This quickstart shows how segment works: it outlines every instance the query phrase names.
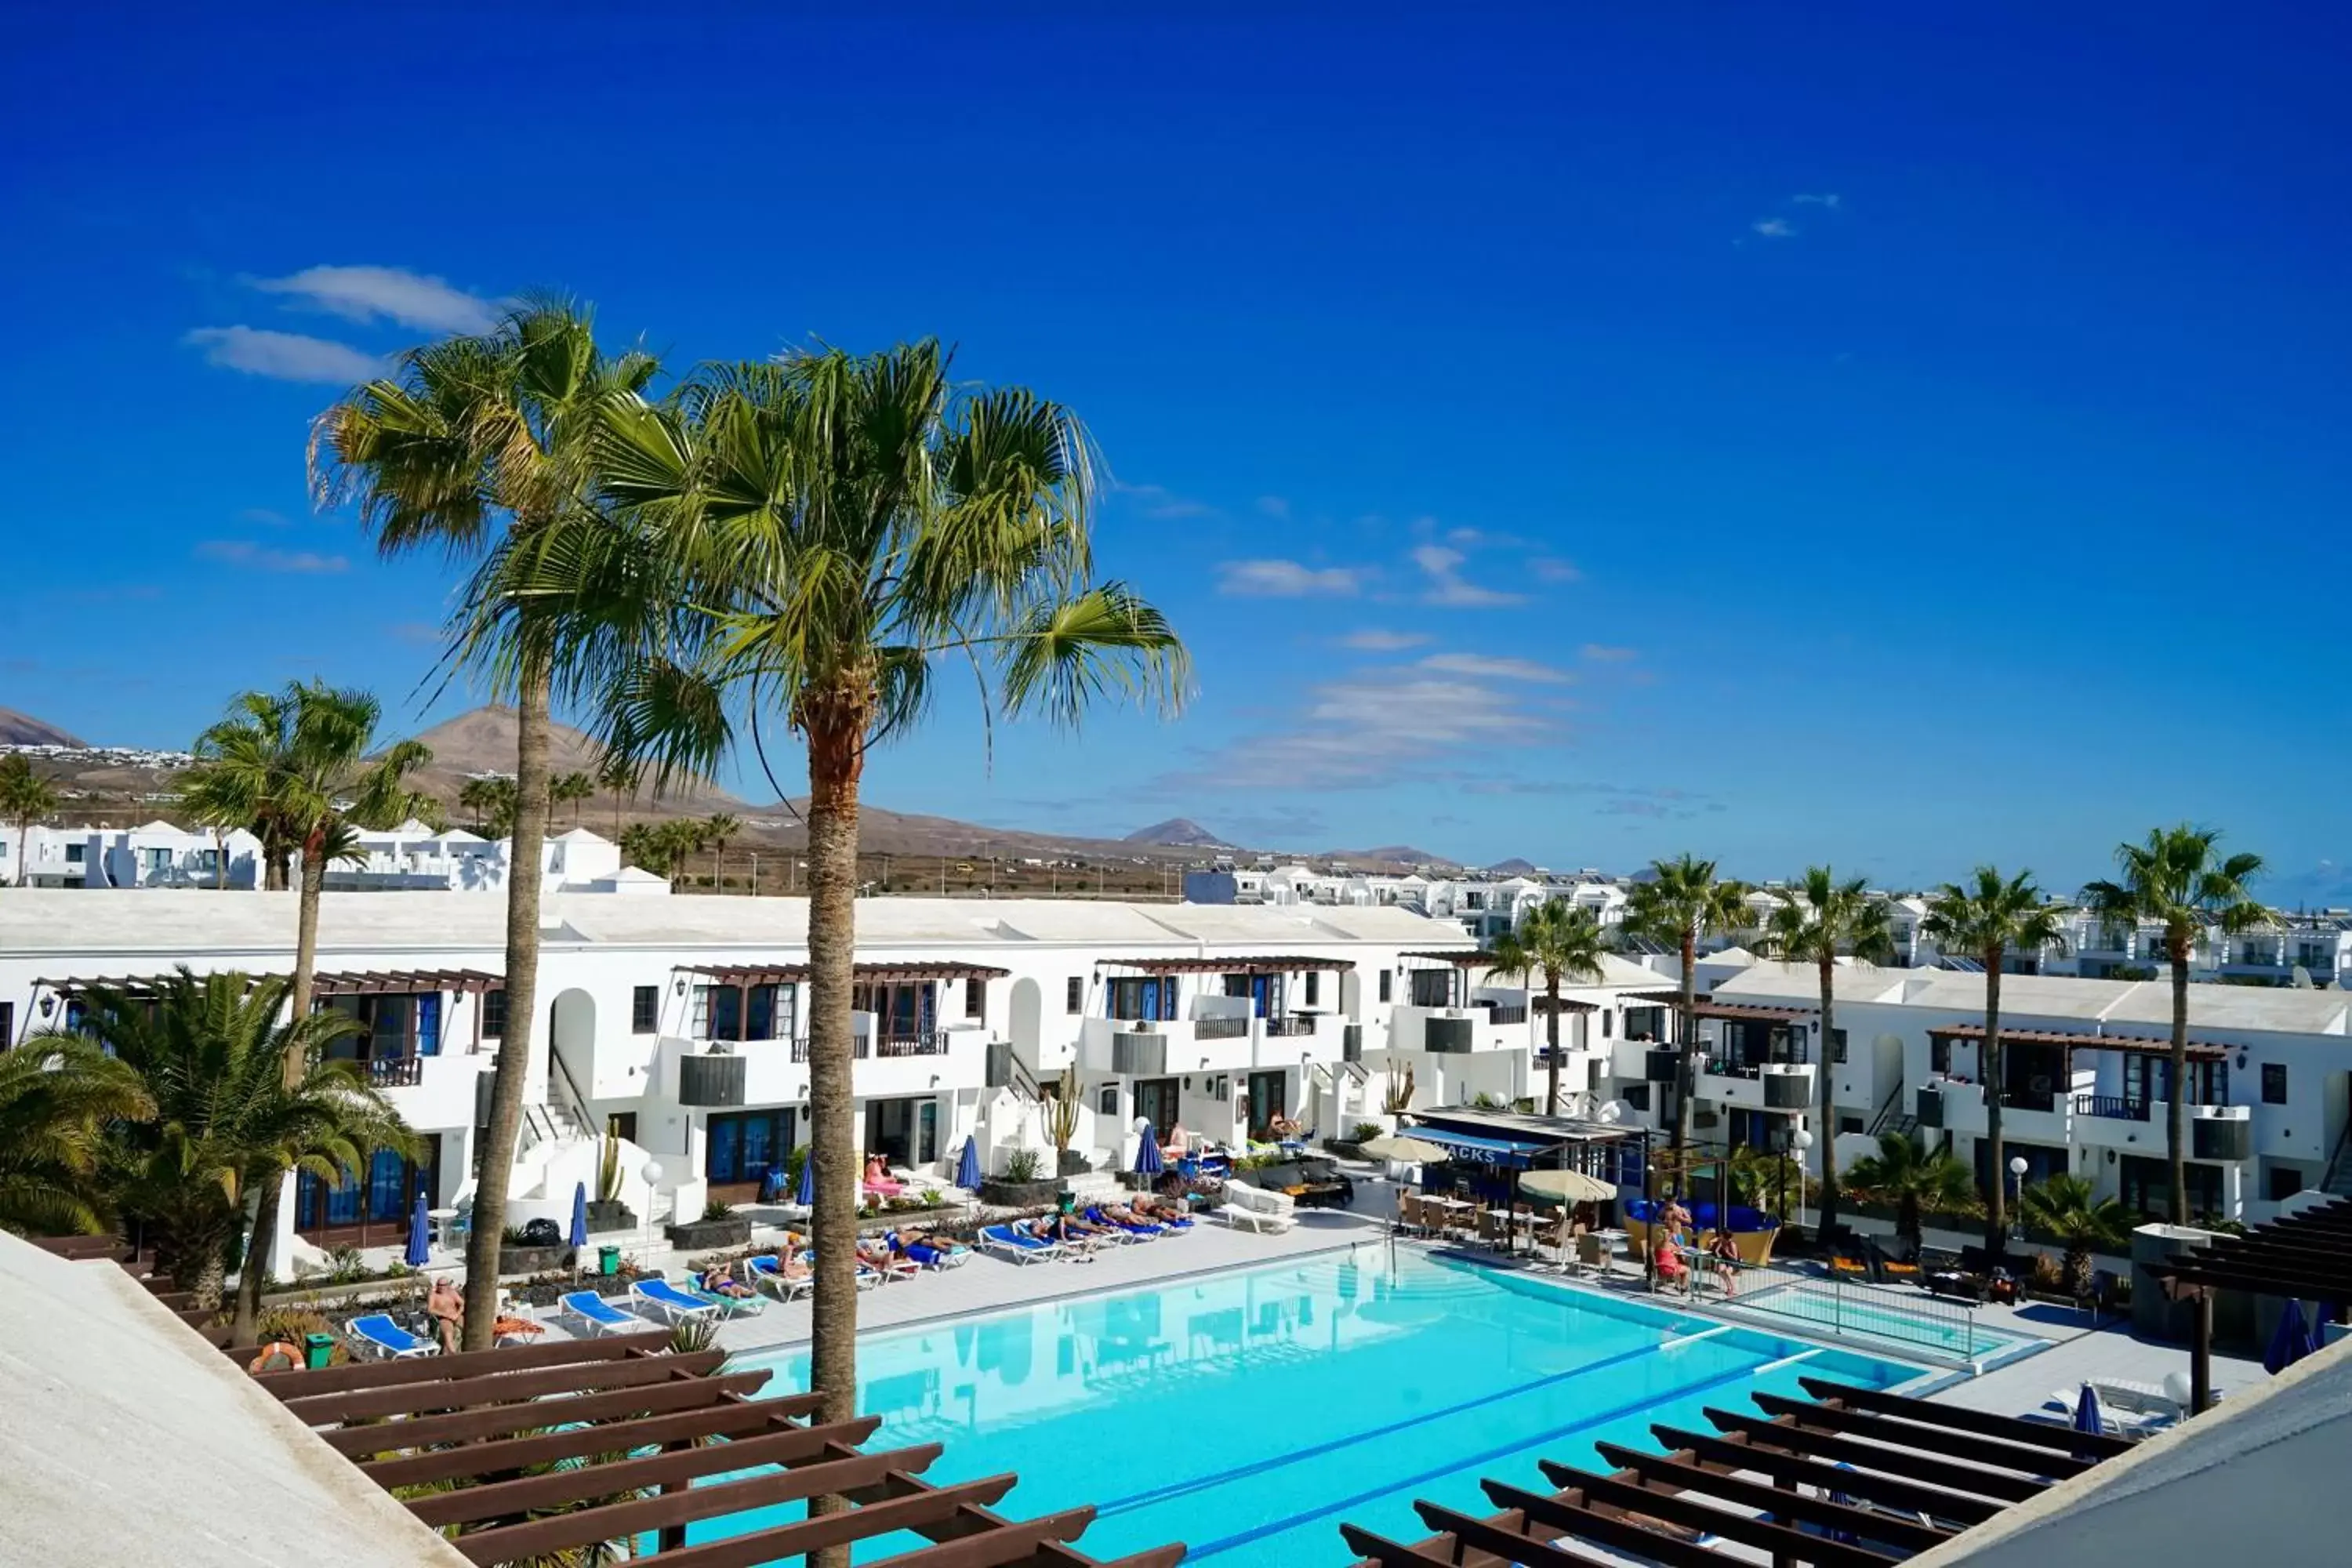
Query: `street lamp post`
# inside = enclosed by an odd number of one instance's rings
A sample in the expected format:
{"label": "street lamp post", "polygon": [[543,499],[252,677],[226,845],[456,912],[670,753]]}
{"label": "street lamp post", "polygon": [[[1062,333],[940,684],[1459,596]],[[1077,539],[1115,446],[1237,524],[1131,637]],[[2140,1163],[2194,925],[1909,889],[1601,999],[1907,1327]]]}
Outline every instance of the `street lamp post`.
{"label": "street lamp post", "polygon": [[1793,1131],[1789,1142],[1798,1153],[1799,1193],[1798,1215],[1799,1228],[1802,1227],[1804,1221],[1804,1204],[1803,1183],[1805,1179],[1804,1155],[1813,1143],[1813,1136],[1809,1130],[1800,1127]]}
{"label": "street lamp post", "polygon": [[2011,1235],[2021,1240],[2024,1235],[2021,1215],[2020,1212],[2023,1179],[2029,1167],[2027,1160],[2021,1156],[2013,1156],[2008,1163],[2008,1171],[2012,1179],[2010,1216]]}

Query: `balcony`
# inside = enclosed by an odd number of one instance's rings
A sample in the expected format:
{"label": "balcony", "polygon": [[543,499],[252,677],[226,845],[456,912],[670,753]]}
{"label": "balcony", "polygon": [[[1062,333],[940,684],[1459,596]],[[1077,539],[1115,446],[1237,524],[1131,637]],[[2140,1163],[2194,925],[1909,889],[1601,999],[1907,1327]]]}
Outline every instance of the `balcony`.
{"label": "balcony", "polygon": [[665,1037],[658,1043],[649,1094],[686,1107],[731,1108],[789,1104],[806,1100],[808,1080],[807,1040],[711,1041]]}
{"label": "balcony", "polygon": [[411,1128],[425,1131],[484,1125],[477,1111],[487,1108],[486,1097],[497,1059],[495,1053],[459,1053],[440,1055],[385,1057],[362,1064],[373,1085],[383,1091],[390,1105]]}
{"label": "balcony", "polygon": [[1301,1013],[1257,1019],[1254,1066],[1266,1069],[1293,1068],[1310,1063],[1333,1064],[1344,1059],[1345,1037],[1349,1026],[1336,1013]]}
{"label": "balcony", "polygon": [[685,1107],[739,1108],[745,1104],[748,1063],[742,1057],[702,1054],[681,1056],[677,1062],[677,1102]]}
{"label": "balcony", "polygon": [[[2001,1097],[2003,1136],[2031,1142],[2067,1143],[2071,1137],[2073,1096],[2051,1090],[2010,1090]],[[1984,1086],[1938,1079],[1917,1089],[1914,1113],[1921,1126],[1974,1137],[1985,1136],[1989,1122]],[[2086,1091],[2090,1078],[2084,1074],[2081,1085]]]}
{"label": "balcony", "polygon": [[[2168,1149],[2170,1103],[2123,1096],[2085,1094],[2074,1097],[2074,1139],[2085,1147],[2125,1151],[2160,1159]],[[2210,1161],[2240,1161],[2252,1157],[2251,1106],[2191,1104],[2189,1108],[2189,1158]]]}
{"label": "balcony", "polygon": [[[1391,1043],[1394,1048],[1451,1054],[1528,1048],[1530,1043],[1525,1006],[1507,1007],[1475,1005],[1461,1007],[1400,1005],[1394,1008]],[[1497,1020],[1497,1014],[1517,1016]]]}
{"label": "balcony", "polygon": [[1084,1018],[1076,1062],[1084,1072],[1155,1077],[1201,1072],[1222,1073],[1248,1070],[1255,1052],[1251,1020],[1246,1015],[1218,1015],[1207,1018],[1134,1021],[1091,1017]]}
{"label": "balcony", "polygon": [[1747,1065],[1718,1058],[1702,1063],[1696,1091],[1700,1099],[1723,1106],[1768,1110],[1801,1111],[1811,1105],[1815,1082],[1813,1066],[1801,1062],[1769,1062]]}

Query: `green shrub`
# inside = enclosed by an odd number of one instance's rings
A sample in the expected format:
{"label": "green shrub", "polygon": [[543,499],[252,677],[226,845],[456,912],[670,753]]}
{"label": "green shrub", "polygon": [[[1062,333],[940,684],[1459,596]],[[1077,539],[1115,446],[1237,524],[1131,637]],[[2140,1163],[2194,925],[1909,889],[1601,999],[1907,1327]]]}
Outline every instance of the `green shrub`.
{"label": "green shrub", "polygon": [[328,1254],[331,1280],[337,1284],[356,1283],[370,1277],[370,1271],[358,1247],[347,1246],[334,1249]]}
{"label": "green shrub", "polygon": [[734,1218],[735,1212],[731,1205],[721,1202],[713,1201],[707,1204],[701,1218],[704,1223],[721,1222]]}
{"label": "green shrub", "polygon": [[1011,1152],[1007,1158],[1004,1177],[1007,1182],[1024,1183],[1039,1180],[1043,1163],[1040,1152],[1034,1149],[1020,1148]]}
{"label": "green shrub", "polygon": [[943,1202],[943,1194],[939,1188],[926,1187],[919,1195],[919,1207],[939,1207]]}
{"label": "green shrub", "polygon": [[1350,1133],[1349,1141],[1360,1144],[1373,1140],[1382,1135],[1383,1130],[1378,1122],[1363,1121],[1355,1125]]}

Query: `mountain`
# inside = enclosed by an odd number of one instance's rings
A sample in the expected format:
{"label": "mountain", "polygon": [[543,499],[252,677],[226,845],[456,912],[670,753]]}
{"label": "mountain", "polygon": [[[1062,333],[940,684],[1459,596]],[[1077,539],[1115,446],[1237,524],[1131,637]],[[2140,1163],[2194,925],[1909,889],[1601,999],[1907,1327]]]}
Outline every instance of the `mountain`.
{"label": "mountain", "polygon": [[1163,821],[1126,835],[1120,842],[1170,847],[1193,847],[1228,849],[1235,847],[1190,818],[1177,817]]}
{"label": "mountain", "polygon": [[1453,863],[1446,857],[1408,845],[1390,845],[1358,850],[1334,850],[1327,852],[1329,858],[1351,863],[1369,862],[1412,866],[1427,864],[1446,865]]}
{"label": "mountain", "polygon": [[[486,773],[513,773],[516,760],[517,723],[514,709],[495,704],[477,708],[436,725],[414,737],[432,750],[434,762],[422,773],[428,784],[457,787],[467,777]],[[583,772],[594,774],[599,763],[599,748],[586,733],[556,721],[550,726],[549,765],[551,773]],[[743,803],[706,780],[668,793],[657,809],[676,808],[703,811],[740,807]]]}
{"label": "mountain", "polygon": [[0,744],[21,745],[45,745],[84,749],[88,742],[47,722],[10,709],[0,708]]}
{"label": "mountain", "polygon": [[1530,876],[1536,873],[1538,868],[1535,864],[1522,858],[1512,858],[1496,863],[1486,868],[1490,874],[1506,877]]}

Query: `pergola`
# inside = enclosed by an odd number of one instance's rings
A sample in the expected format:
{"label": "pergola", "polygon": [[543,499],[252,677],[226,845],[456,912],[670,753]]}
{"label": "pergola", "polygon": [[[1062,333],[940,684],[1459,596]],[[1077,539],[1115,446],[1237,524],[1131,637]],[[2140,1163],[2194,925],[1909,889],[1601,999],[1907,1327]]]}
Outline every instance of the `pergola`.
{"label": "pergola", "polygon": [[2336,1199],[2251,1229],[2242,1235],[2217,1234],[2201,1251],[2178,1253],[2154,1268],[2175,1299],[2192,1298],[2196,1308],[2191,1353],[2191,1413],[2202,1412],[2210,1405],[2213,1291],[2224,1289],[2338,1306],[2352,1302],[2352,1200]]}
{"label": "pergola", "polygon": [[1489,1479],[1481,1485],[1498,1513],[1479,1516],[1423,1500],[1413,1505],[1433,1537],[1408,1544],[1347,1524],[1341,1534],[1365,1568],[1403,1568],[1496,1563],[1536,1568],[1608,1568],[1629,1558],[1673,1568],[1717,1568],[1733,1562],[1801,1562],[1827,1568],[1870,1568],[1917,1555],[2131,1448],[2130,1441],[1806,1377],[1807,1400],[1752,1392],[1761,1415],[1706,1407],[1712,1434],[1654,1424],[1663,1455],[1603,1441],[1593,1446],[1615,1471],[1606,1474],[1541,1459],[1546,1490]]}
{"label": "pergola", "polygon": [[[1717,1002],[1706,995],[1696,996],[1693,1011],[1695,1018],[1737,1021],[1788,1023],[1801,1021],[1818,1014],[1819,1006],[1780,1005]],[[1671,991],[1628,993],[1625,1000],[1645,1005],[1680,1008],[1680,993]]]}
{"label": "pergola", "polygon": [[1492,967],[1496,962],[1496,955],[1490,951],[1475,949],[1410,951],[1398,952],[1399,961],[1416,961],[1464,968]]}
{"label": "pergola", "polygon": [[[470,969],[452,970],[408,970],[315,973],[313,979],[313,995],[404,994],[433,992],[478,994],[504,988],[503,976]],[[57,980],[37,978],[33,984],[35,994],[45,989],[62,998],[79,998],[99,990],[115,991],[133,999],[152,999],[174,976],[167,973],[115,977],[73,977]],[[247,973],[248,984],[288,978],[284,973]]]}
{"label": "pergola", "polygon": [[[2166,1037],[2102,1035],[2003,1027],[2000,1032],[2001,1044],[2053,1047],[2071,1053],[2075,1050],[2105,1050],[2169,1057],[2172,1043]],[[1980,1045],[1987,1031],[1979,1024],[1933,1025],[1926,1032],[1929,1037]],[[2191,1062],[2225,1060],[2229,1048],[2210,1042],[2189,1041],[2187,1055]]]}
{"label": "pergola", "polygon": [[[862,984],[888,984],[1003,978],[1011,974],[1010,969],[961,961],[907,963],[877,961],[853,964],[853,982]],[[807,963],[759,965],[678,965],[673,973],[696,976],[716,984],[736,989],[807,982],[813,973]]]}
{"label": "pergola", "polygon": [[1102,959],[1094,965],[1098,970],[1122,970],[1137,973],[1160,975],[1202,973],[1284,974],[1313,971],[1350,972],[1356,967],[1352,960],[1322,956],[1284,955],[1238,957],[1223,959],[1147,957]]}

